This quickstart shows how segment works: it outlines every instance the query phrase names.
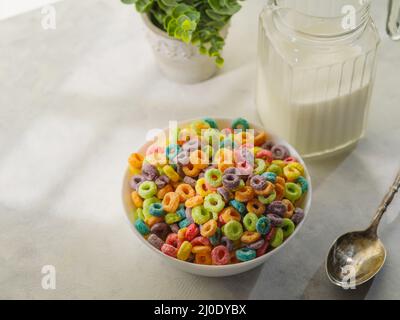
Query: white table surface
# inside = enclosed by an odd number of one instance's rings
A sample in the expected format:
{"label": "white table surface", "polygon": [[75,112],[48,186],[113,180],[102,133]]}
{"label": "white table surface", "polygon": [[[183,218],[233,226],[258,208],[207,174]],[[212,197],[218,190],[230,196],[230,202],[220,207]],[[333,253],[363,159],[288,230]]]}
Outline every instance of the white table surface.
{"label": "white table surface", "polygon": [[[221,279],[211,279],[193,276],[171,268],[142,245],[134,236],[126,221],[122,206],[120,192],[127,156],[140,145],[149,129],[165,127],[168,119],[181,119],[205,116],[246,116],[249,120],[258,121],[254,101],[257,20],[263,1],[247,0],[243,9],[233,20],[225,52],[226,65],[219,75],[205,83],[189,86],[174,84],[162,77],[156,67],[139,18],[132,9],[115,1],[99,0],[69,0],[55,5],[57,12],[57,29],[44,31],[41,26],[42,15],[39,10],[0,22],[0,298],[139,298],[158,299],[165,298],[246,299],[333,298],[342,299],[365,298],[400,298],[400,216],[400,199],[396,199],[380,227],[380,233],[389,253],[385,267],[375,280],[355,291],[344,291],[329,284],[324,274],[323,263],[330,244],[341,233],[366,226],[400,166],[400,43],[394,43],[383,35],[368,133],[354,152],[328,160],[309,163],[314,187],[314,200],[308,221],[295,240],[262,267],[242,275]],[[45,265],[55,265],[57,273],[56,290],[43,290],[41,286],[41,268]],[[378,26],[383,34],[386,5],[376,0],[373,11]]]}

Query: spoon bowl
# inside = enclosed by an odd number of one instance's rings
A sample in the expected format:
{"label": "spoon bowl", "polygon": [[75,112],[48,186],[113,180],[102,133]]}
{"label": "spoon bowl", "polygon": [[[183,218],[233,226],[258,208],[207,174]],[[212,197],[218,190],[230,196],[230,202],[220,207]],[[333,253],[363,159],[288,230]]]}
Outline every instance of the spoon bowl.
{"label": "spoon bowl", "polygon": [[347,233],[339,237],[333,244],[328,254],[326,261],[326,270],[328,277],[333,284],[346,288],[352,287],[353,288],[366,282],[373,278],[382,268],[386,259],[386,250],[383,244],[378,237],[377,231],[380,222],[389,205],[393,201],[395,194],[400,190],[400,173],[399,171],[391,188],[384,198],[376,213],[369,228],[363,231],[358,231]]}
{"label": "spoon bowl", "polygon": [[343,235],[337,239],[331,248],[328,255],[326,267],[328,276],[332,283],[342,287],[351,284],[357,286],[362,284],[370,280],[380,271],[384,264],[386,259],[386,251],[381,241],[376,237],[371,236],[367,231],[357,231]]}

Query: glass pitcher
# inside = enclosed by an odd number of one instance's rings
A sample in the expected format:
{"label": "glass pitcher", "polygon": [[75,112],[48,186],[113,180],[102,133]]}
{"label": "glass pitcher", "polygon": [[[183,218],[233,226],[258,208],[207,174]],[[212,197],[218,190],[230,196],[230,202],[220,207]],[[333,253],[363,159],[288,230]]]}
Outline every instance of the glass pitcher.
{"label": "glass pitcher", "polygon": [[[305,157],[315,157],[335,153],[354,146],[364,134],[375,74],[376,54],[380,40],[378,33],[370,15],[370,0],[270,0],[260,17],[257,89],[256,102],[260,117],[265,127],[286,139]],[[399,20],[400,0],[391,0],[387,31],[394,40],[399,36]]]}

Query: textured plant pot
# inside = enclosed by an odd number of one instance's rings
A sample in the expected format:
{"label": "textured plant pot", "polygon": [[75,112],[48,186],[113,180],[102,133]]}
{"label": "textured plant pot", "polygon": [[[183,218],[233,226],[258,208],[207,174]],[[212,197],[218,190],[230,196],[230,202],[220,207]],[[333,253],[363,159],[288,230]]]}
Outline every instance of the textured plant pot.
{"label": "textured plant pot", "polygon": [[[153,50],[159,68],[166,77],[176,82],[183,83],[195,83],[207,80],[215,74],[218,68],[215,63],[214,58],[200,54],[197,47],[169,37],[167,33],[156,26],[152,23],[148,16],[143,14],[142,17],[147,29],[147,37]],[[229,24],[221,32],[221,36],[225,38],[227,36]]]}

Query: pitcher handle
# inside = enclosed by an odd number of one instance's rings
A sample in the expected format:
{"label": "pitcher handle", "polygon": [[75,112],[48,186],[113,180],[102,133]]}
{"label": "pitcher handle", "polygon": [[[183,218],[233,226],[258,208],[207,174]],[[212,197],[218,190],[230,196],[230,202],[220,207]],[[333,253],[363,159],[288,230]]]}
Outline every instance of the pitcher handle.
{"label": "pitcher handle", "polygon": [[387,24],[387,32],[390,37],[394,40],[400,40],[400,0],[389,0],[389,10]]}

